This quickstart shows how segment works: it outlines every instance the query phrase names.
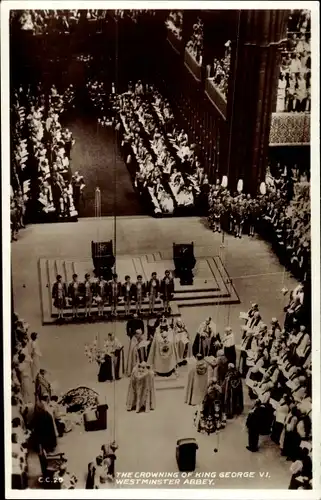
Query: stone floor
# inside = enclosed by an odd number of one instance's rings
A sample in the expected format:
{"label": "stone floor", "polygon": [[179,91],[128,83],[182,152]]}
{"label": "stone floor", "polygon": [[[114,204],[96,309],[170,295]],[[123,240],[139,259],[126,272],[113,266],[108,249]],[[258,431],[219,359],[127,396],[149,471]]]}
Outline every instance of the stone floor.
{"label": "stone floor", "polygon": [[[103,339],[113,327],[117,336],[125,344],[125,355],[128,347],[124,323],[110,324],[106,323],[59,326],[53,325],[41,326],[37,264],[39,258],[83,259],[89,257],[91,240],[105,240],[113,237],[114,222],[113,218],[105,218],[99,223],[93,219],[80,219],[78,223],[31,226],[19,234],[19,241],[12,245],[12,272],[15,310],[30,324],[30,329],[40,333],[40,346],[43,356],[43,366],[47,368],[56,384],[58,393],[83,385],[97,390],[107,396],[109,406],[108,419],[108,430],[87,434],[80,425],[60,440],[59,446],[66,454],[69,460],[69,469],[79,477],[79,487],[83,487],[88,463],[97,455],[102,443],[115,436],[119,446],[117,453],[117,471],[129,472],[134,471],[176,471],[175,450],[176,440],[182,437],[194,437],[198,440],[197,471],[235,472],[250,471],[256,472],[255,479],[217,479],[215,488],[287,488],[289,483],[289,463],[280,457],[279,450],[264,437],[259,453],[252,454],[246,450],[247,438],[245,427],[245,414],[229,423],[219,436],[204,436],[197,433],[193,425],[194,408],[184,405],[184,389],[159,390],[156,394],[156,409],[147,415],[127,412],[125,407],[128,379],[124,379],[114,384],[98,384],[97,379],[97,366],[88,363],[84,353],[85,344],[94,340],[97,333]],[[264,321],[269,322],[273,315],[282,320],[282,310],[286,300],[281,292],[283,285],[292,288],[297,283],[285,273],[266,243],[257,238],[250,240],[247,236],[240,240],[226,236],[223,249],[221,235],[210,233],[203,220],[198,218],[178,219],[154,219],[147,217],[119,217],[116,222],[116,255],[135,255],[161,251],[165,258],[170,258],[172,242],[180,243],[194,241],[196,258],[205,255],[220,255],[239,295],[242,304],[227,306],[211,306],[181,309],[183,319],[193,339],[200,322],[210,315],[217,324],[219,332],[229,324],[234,328],[237,344],[240,339],[240,327],[239,312],[248,309],[252,301],[258,302]],[[34,477],[38,474],[38,464],[34,461],[31,468]],[[259,472],[269,472],[268,477],[261,478]],[[216,447],[220,450],[216,454],[212,451]]]}

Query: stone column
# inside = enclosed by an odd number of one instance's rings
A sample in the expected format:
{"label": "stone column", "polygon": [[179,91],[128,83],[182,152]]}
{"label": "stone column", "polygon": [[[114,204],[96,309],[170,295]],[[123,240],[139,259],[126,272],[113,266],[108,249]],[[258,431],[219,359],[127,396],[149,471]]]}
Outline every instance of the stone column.
{"label": "stone column", "polygon": [[232,42],[232,56],[227,108],[227,117],[229,133],[226,164],[224,168],[229,179],[229,187],[231,191],[235,191],[239,179],[243,179],[245,192],[249,192],[253,195],[257,194],[260,182],[264,182],[268,151],[271,116],[276,97],[280,62],[280,42],[286,38],[286,28],[289,11],[279,10],[243,10],[238,12],[236,35]]}

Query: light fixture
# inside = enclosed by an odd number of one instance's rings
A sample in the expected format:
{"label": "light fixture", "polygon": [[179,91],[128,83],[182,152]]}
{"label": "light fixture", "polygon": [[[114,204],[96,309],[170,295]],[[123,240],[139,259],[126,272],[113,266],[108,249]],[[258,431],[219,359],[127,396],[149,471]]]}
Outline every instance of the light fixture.
{"label": "light fixture", "polygon": [[223,176],[222,178],[222,182],[221,184],[223,188],[226,188],[228,185],[228,178],[227,176]]}
{"label": "light fixture", "polygon": [[239,179],[237,186],[237,191],[239,194],[242,193],[243,189],[243,180],[241,179]]}
{"label": "light fixture", "polygon": [[260,192],[263,196],[264,195],[266,194],[266,187],[265,182],[261,182],[260,187]]}

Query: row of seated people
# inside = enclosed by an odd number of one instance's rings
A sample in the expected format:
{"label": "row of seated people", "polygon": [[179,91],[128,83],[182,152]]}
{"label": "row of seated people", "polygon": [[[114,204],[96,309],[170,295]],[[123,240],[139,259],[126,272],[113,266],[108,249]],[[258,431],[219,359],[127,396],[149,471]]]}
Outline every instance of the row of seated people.
{"label": "row of seated people", "polygon": [[290,112],[294,111],[299,112],[303,112],[310,111],[311,107],[311,59],[309,53],[301,56],[297,55],[293,55],[291,59],[284,57],[282,61],[281,69],[279,77],[277,95],[277,103],[276,112]]}
{"label": "row of seated people", "polygon": [[175,11],[170,11],[169,15],[165,23],[167,28],[175,35],[178,40],[181,40],[182,38],[183,15],[183,11],[173,10]]}
{"label": "row of seated people", "polygon": [[[28,456],[30,451],[38,451],[43,476],[42,481],[44,488],[47,475],[52,472],[56,477],[50,477],[50,483],[58,485],[62,488],[73,489],[78,480],[67,471],[67,461],[62,453],[55,454],[58,438],[71,430],[70,423],[64,411],[59,410],[58,397],[53,394],[53,389],[46,370],[40,367],[42,354],[38,344],[38,336],[36,332],[30,332],[29,325],[14,314],[12,324],[14,343],[12,347],[12,377],[11,384],[12,396],[11,400],[12,414],[12,488],[17,489],[27,489],[29,479]],[[51,459],[57,465],[56,469],[49,471],[48,466]],[[40,481],[37,487],[41,486]]]}
{"label": "row of seated people", "polygon": [[290,112],[294,111],[301,112],[310,111],[311,107],[310,91],[311,83],[311,57],[309,17],[310,13],[303,11],[293,11],[288,20],[288,27],[287,40],[284,45],[280,70],[280,74],[278,84],[277,112]]}
{"label": "row of seated people", "polygon": [[220,58],[215,58],[212,65],[208,66],[208,78],[213,82],[215,86],[220,92],[226,100],[227,98],[228,87],[230,70],[231,58],[231,42],[230,40],[226,42],[225,47],[226,47],[224,57]]}
{"label": "row of seated people", "polygon": [[30,207],[30,219],[35,218],[39,215],[55,214],[55,218],[72,217],[78,216],[73,203],[73,191],[71,181],[70,158],[72,146],[74,142],[71,132],[66,128],[62,128],[58,117],[73,101],[74,92],[72,87],[68,87],[65,93],[60,96],[54,84],[48,94],[40,85],[26,96],[22,87],[17,90],[12,110],[18,115],[17,126],[14,130],[12,140],[13,144],[23,144],[23,149],[15,146],[14,153],[14,160],[12,168],[14,174],[14,191],[23,193],[26,207]]}
{"label": "row of seated people", "polygon": [[[270,434],[272,440],[280,446],[281,455],[294,462],[291,467],[292,477],[290,488],[295,489],[301,488],[310,489],[311,485],[312,468],[305,467],[311,460],[312,441],[311,432],[311,413],[312,409],[311,392],[311,377],[312,373],[311,362],[311,336],[304,324],[303,306],[304,294],[302,286],[298,285],[291,293],[289,302],[285,308],[285,316],[283,329],[276,318],[272,319],[270,329],[263,323],[258,304],[253,304],[248,313],[239,315],[245,322],[240,349],[240,370],[248,387],[250,399],[258,399],[264,410],[263,415],[266,420],[266,434]],[[258,450],[259,430],[260,423],[251,421],[249,432],[249,449],[253,452]],[[253,410],[255,414],[257,404]]]}
{"label": "row of seated people", "polygon": [[162,299],[165,313],[170,311],[170,302],[173,297],[174,291],[174,281],[171,275],[170,271],[166,270],[164,277],[160,280],[155,272],[151,273],[151,278],[147,283],[143,282],[143,277],[138,275],[136,281],[132,282],[130,276],[126,275],[124,283],[118,282],[118,275],[114,274],[112,278],[109,282],[100,277],[94,280],[91,277],[89,273],[86,273],[84,281],[80,283],[77,273],[73,275],[72,282],[68,284],[64,283],[61,275],[57,275],[57,279],[52,288],[52,295],[54,307],[58,310],[58,319],[64,318],[64,311],[67,305],[68,300],[71,304],[73,313],[73,317],[78,317],[78,308],[83,304],[85,308],[85,317],[90,316],[93,303],[97,305],[99,317],[104,315],[104,307],[110,305],[112,315],[117,316],[118,307],[120,302],[123,302],[125,309],[125,314],[130,315],[133,302],[137,313],[141,315],[143,300],[148,297],[150,314],[154,314],[155,304],[160,295]]}
{"label": "row of seated people", "polygon": [[186,45],[186,50],[191,53],[194,58],[200,65],[202,64],[203,50],[204,33],[203,32],[203,21],[199,17],[194,24],[192,34],[190,39]]}
{"label": "row of seated people", "polygon": [[197,197],[200,193],[202,184],[208,182],[195,151],[195,145],[188,145],[188,137],[184,130],[179,131],[174,123],[174,117],[168,102],[150,85],[145,93],[144,85],[140,83],[133,96],[131,91],[114,97],[115,107],[118,111],[119,121],[116,127],[117,131],[124,129],[121,144],[123,148],[127,163],[136,163],[133,169],[135,177],[135,184],[140,192],[146,191],[151,199],[155,214],[173,214],[176,209],[194,208]]}
{"label": "row of seated people", "polygon": [[107,13],[106,10],[89,9],[85,10],[80,10],[76,9],[70,10],[47,10],[34,10],[12,11],[11,20],[11,24],[15,23],[22,31],[30,32],[35,35],[59,33],[67,33],[72,32],[75,27],[79,24],[83,24],[89,21],[105,21]]}

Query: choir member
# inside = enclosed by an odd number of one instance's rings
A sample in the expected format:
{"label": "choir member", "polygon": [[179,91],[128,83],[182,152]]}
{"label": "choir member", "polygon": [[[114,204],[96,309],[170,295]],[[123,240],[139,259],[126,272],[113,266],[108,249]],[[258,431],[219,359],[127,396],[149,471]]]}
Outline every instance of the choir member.
{"label": "choir member", "polygon": [[67,289],[67,288],[66,284],[62,282],[62,278],[61,274],[56,276],[56,281],[53,285],[52,292],[52,297],[54,302],[54,306],[58,311],[58,319],[62,319],[64,316],[64,309],[66,305]]}
{"label": "choir member", "polygon": [[136,305],[136,310],[137,314],[141,314],[142,305],[146,292],[146,288],[144,282],[143,284],[143,279],[141,275],[139,275],[138,274],[136,283],[134,289],[134,298]]}
{"label": "choir member", "polygon": [[149,312],[150,314],[154,314],[155,304],[156,300],[158,297],[160,289],[160,283],[156,272],[151,273],[151,279],[148,281],[147,286],[147,291],[149,299]]}
{"label": "choir member", "polygon": [[78,280],[78,275],[74,273],[72,277],[72,281],[69,285],[68,290],[68,295],[71,299],[72,305],[72,317],[74,318],[78,318],[78,310],[80,302],[80,294],[81,286]]}
{"label": "choir member", "polygon": [[112,316],[117,316],[118,302],[119,299],[121,295],[121,283],[118,282],[118,276],[117,274],[113,274],[111,282],[108,285],[108,290],[109,300],[111,307],[111,312]]}
{"label": "choir member", "polygon": [[131,281],[130,275],[126,275],[125,278],[125,282],[122,287],[122,294],[124,301],[125,313],[126,317],[130,315],[131,303],[135,295],[135,286]]}
{"label": "choir member", "polygon": [[93,284],[90,280],[90,274],[86,272],[85,276],[85,280],[81,287],[81,294],[84,298],[85,308],[85,317],[89,317],[91,316],[91,312],[93,297],[93,292],[94,288]]}
{"label": "choir member", "polygon": [[98,310],[98,316],[103,316],[104,314],[104,307],[105,303],[106,303],[108,290],[107,289],[107,283],[105,279],[104,281],[104,278],[100,276],[94,287],[94,295]]}
{"label": "choir member", "polygon": [[163,302],[164,312],[169,314],[170,310],[170,302],[173,298],[174,290],[174,281],[169,270],[165,270],[165,275],[161,282],[161,293]]}

